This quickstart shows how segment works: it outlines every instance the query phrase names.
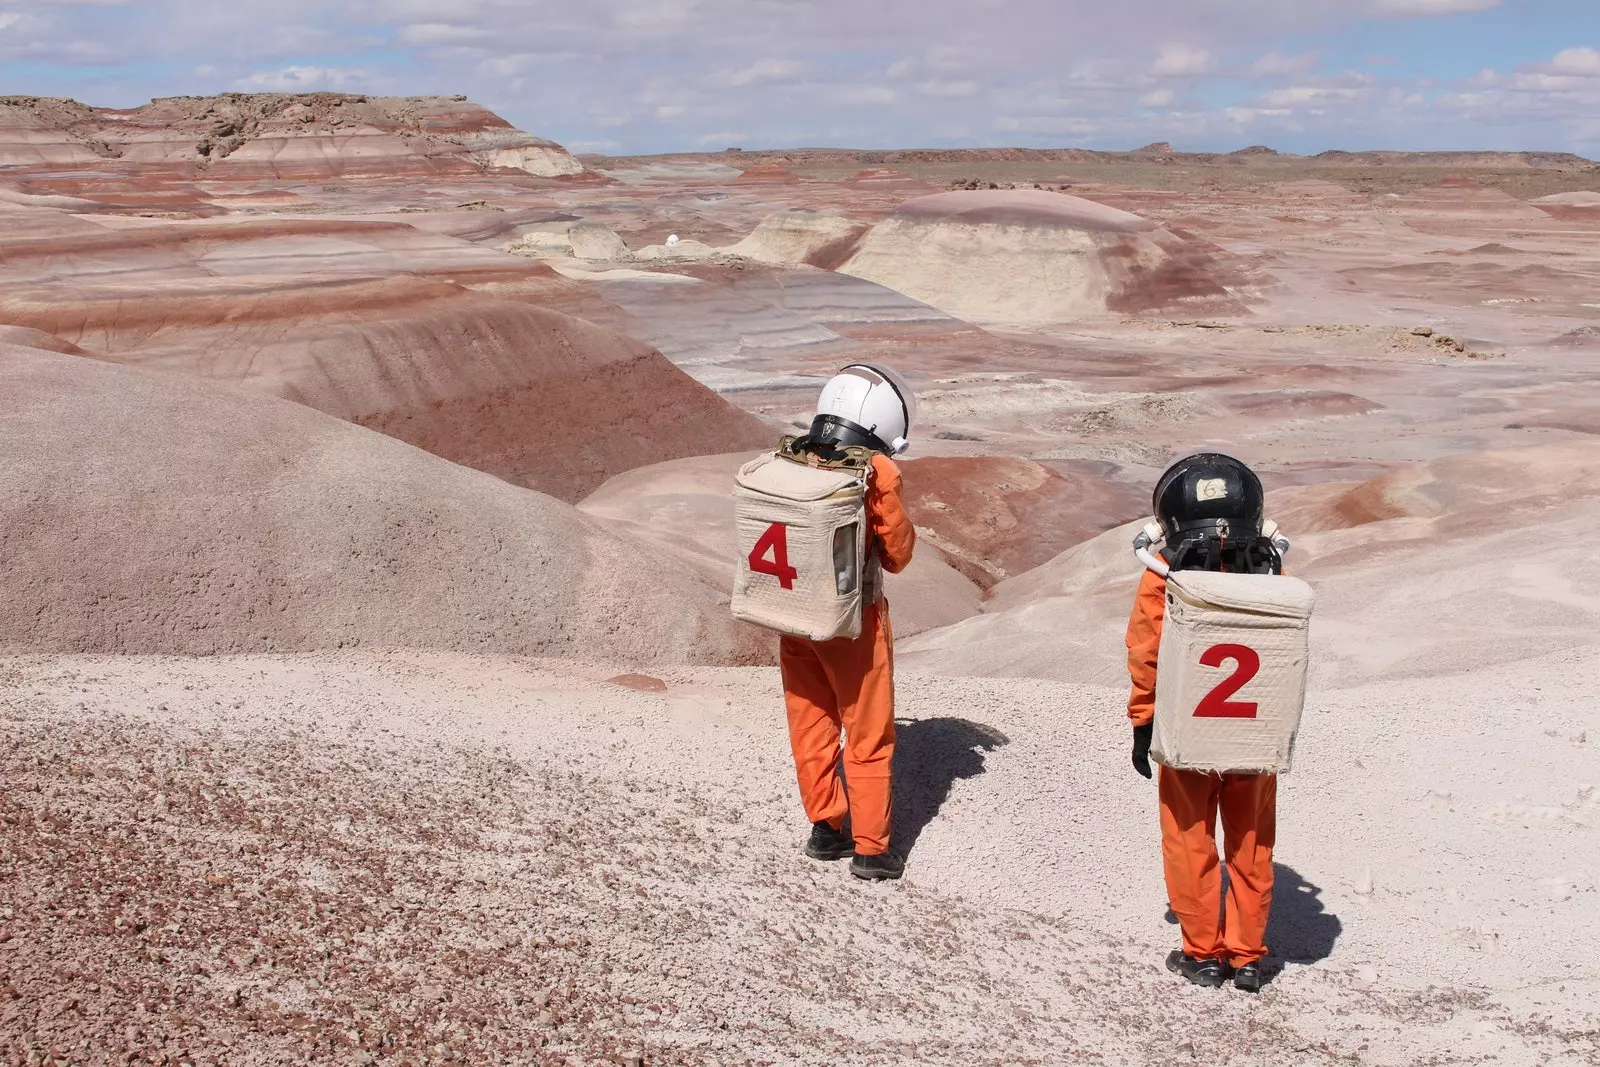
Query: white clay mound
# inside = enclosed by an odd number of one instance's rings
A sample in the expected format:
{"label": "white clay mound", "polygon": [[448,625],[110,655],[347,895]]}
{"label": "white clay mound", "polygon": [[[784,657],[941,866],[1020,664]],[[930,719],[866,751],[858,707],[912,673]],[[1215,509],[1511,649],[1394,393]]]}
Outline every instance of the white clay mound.
{"label": "white clay mound", "polygon": [[846,261],[855,251],[868,228],[866,224],[834,214],[800,209],[790,209],[767,216],[751,234],[724,251],[762,262],[785,266],[813,266],[831,269]]}
{"label": "white clay mound", "polygon": [[1039,190],[948,192],[909,201],[868,233],[856,254],[839,268],[842,272],[876,282],[959,317],[980,322],[1035,324],[1073,321],[1118,312],[1132,312],[1221,301],[1229,310],[1240,311],[1206,254],[1139,216],[1080,198]]}

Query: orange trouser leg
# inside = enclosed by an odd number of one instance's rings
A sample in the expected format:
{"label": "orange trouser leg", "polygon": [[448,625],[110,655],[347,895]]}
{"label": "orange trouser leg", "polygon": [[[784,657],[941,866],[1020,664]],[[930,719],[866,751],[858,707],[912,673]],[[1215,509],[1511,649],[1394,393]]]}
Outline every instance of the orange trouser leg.
{"label": "orange trouser leg", "polygon": [[1224,834],[1224,852],[1230,878],[1224,930],[1224,946],[1229,962],[1236,967],[1261,959],[1267,952],[1265,937],[1271,909],[1274,874],[1272,859],[1275,837],[1276,775],[1229,775],[1224,777],[1218,801]]}
{"label": "orange trouser leg", "polygon": [[785,636],[780,641],[780,669],[783,681],[790,738],[802,803],[811,822],[828,822],[836,829],[841,829],[848,807],[845,789],[838,775],[841,722],[832,682],[820,657],[817,644],[801,638]]}
{"label": "orange trouser leg", "polygon": [[[1170,903],[1181,924],[1184,952],[1195,958],[1220,958],[1237,967],[1265,956],[1264,937],[1270,909],[1273,874],[1271,858],[1275,832],[1276,776],[1267,775],[1212,775],[1161,767],[1159,788],[1165,876]],[[1215,830],[1219,808],[1222,814],[1230,884],[1224,923]]]}
{"label": "orange trouser leg", "polygon": [[1221,958],[1223,949],[1220,925],[1220,873],[1214,833],[1216,810],[1215,792],[1221,780],[1207,774],[1164,767],[1159,768],[1159,794],[1164,870],[1169,902],[1181,925],[1183,952],[1196,959]]}
{"label": "orange trouser leg", "polygon": [[[891,768],[894,744],[892,638],[885,602],[865,608],[860,637],[816,643],[785,637],[780,649],[792,746],[803,800],[812,821],[831,820],[849,808],[857,852],[863,855],[883,853],[889,846],[891,819]],[[839,759],[839,728],[845,732],[843,761],[849,796],[845,798],[834,769]]]}

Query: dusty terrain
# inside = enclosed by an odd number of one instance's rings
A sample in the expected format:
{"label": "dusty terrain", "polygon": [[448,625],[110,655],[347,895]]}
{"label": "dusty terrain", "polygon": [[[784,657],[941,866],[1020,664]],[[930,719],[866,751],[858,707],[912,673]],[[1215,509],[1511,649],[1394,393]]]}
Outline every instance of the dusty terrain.
{"label": "dusty terrain", "polygon": [[[1597,938],[1600,609],[1600,164],[1559,154],[1053,152],[735,152],[638,159],[577,158],[461,99],[320,95],[170,99],[119,112],[36,98],[0,99],[0,720],[0,1054],[11,1063],[873,1063],[1600,1064]],[[1138,569],[1127,548],[1155,475],[1175,450],[1222,444],[1256,465],[1318,600],[1308,717],[1282,797],[1273,981],[1259,998],[1184,988],[1159,965],[1177,934],[1165,916],[1152,788],[1128,768],[1121,634]],[[805,859],[769,637],[728,619],[730,475],[741,460],[807,418],[819,382],[843,361],[888,359],[919,386],[924,419],[903,468],[920,554],[890,585],[902,669],[895,840],[911,857],[904,883],[873,887]]]}

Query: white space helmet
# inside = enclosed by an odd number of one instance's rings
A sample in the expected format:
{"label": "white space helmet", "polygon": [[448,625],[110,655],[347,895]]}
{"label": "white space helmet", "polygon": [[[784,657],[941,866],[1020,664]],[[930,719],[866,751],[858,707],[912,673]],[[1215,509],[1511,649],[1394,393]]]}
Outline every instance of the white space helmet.
{"label": "white space helmet", "polygon": [[854,364],[845,367],[823,387],[809,436],[816,441],[828,441],[841,445],[861,445],[892,455],[903,453],[909,445],[908,437],[916,414],[916,398],[908,383],[894,370],[880,365]]}

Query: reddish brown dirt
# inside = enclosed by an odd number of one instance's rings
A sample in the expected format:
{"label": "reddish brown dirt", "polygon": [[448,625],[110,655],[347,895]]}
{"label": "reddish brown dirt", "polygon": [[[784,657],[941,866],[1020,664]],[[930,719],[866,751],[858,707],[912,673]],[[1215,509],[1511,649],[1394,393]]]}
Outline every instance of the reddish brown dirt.
{"label": "reddish brown dirt", "polygon": [[933,540],[962,572],[985,587],[1046,562],[1065,549],[1141,513],[1147,503],[1137,491],[1119,485],[1108,477],[1108,464],[1043,464],[1012,457],[932,457],[903,461],[908,510],[917,526],[929,530]]}

